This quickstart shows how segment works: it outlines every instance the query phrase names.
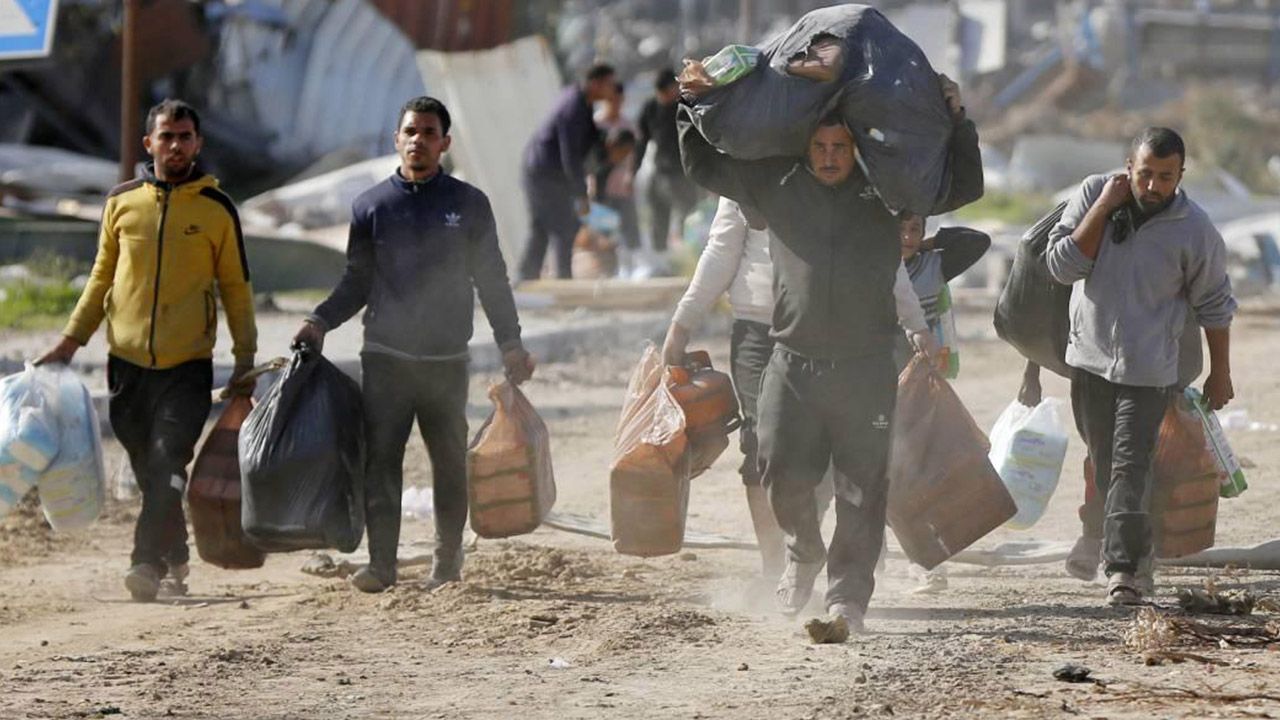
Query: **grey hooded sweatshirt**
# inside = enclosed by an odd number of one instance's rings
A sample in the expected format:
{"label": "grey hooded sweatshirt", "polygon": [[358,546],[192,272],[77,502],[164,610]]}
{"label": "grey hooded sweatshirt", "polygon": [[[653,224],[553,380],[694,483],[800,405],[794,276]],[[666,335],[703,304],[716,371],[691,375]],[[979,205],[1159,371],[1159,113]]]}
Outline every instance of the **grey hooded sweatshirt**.
{"label": "grey hooded sweatshirt", "polygon": [[1144,387],[1174,386],[1178,381],[1179,339],[1187,319],[1188,307],[1201,327],[1215,329],[1230,327],[1236,307],[1226,270],[1226,246],[1204,211],[1179,189],[1171,204],[1117,242],[1117,222],[1108,222],[1096,260],[1089,260],[1070,237],[1102,191],[1108,176],[1097,175],[1087,178],[1065,208],[1062,218],[1050,233],[1050,249],[1045,256],[1050,274],[1060,283],[1074,285],[1070,303],[1070,332],[1066,363],[1117,384]]}

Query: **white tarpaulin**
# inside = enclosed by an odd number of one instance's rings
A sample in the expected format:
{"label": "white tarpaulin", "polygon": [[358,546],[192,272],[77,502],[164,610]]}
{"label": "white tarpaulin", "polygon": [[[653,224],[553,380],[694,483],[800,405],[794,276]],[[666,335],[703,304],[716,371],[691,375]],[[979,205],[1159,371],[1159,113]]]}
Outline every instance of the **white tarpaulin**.
{"label": "white tarpaulin", "polygon": [[532,36],[490,50],[467,52],[420,51],[417,55],[420,70],[435,94],[449,109],[452,121],[450,154],[457,175],[483,190],[491,201],[503,250],[510,267],[514,264],[526,239],[527,213],[521,182],[521,161],[525,144],[551,109],[563,86],[552,52],[542,37]]}

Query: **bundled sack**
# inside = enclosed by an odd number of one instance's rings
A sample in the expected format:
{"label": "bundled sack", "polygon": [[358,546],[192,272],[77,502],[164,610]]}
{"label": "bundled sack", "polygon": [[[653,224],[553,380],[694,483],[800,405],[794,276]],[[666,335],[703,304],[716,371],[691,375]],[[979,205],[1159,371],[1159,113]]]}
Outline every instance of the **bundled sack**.
{"label": "bundled sack", "polygon": [[1211,548],[1214,543],[1219,497],[1225,474],[1207,445],[1201,420],[1189,399],[1183,395],[1175,395],[1170,401],[1160,429],[1153,464],[1150,518],[1156,558],[1177,558]]}
{"label": "bundled sack", "polygon": [[239,438],[241,427],[254,408],[252,398],[236,395],[230,399],[203,444],[196,458],[188,488],[187,497],[198,555],[206,562],[225,569],[249,569],[262,567],[266,555],[250,542],[243,530],[241,522],[242,508],[241,472],[239,458]]}
{"label": "bundled sack", "polygon": [[468,450],[468,492],[471,526],[478,536],[486,538],[503,538],[532,532],[541,524],[554,505],[556,496],[548,429],[524,394],[508,381],[491,386],[488,393],[495,409],[476,434]]}
{"label": "bundled sack", "polygon": [[669,369],[664,367],[658,349],[650,342],[631,377],[615,437],[614,455],[610,470],[610,493],[611,533],[615,550],[619,553],[642,556],[656,556],[679,552],[683,543],[691,474],[691,454],[685,430],[685,415],[670,390],[671,380]]}
{"label": "bundled sack", "polygon": [[1049,234],[1061,218],[1067,202],[1062,202],[1028,229],[1019,243],[1011,269],[997,302],[994,313],[994,325],[999,337],[1011,345],[1027,359],[1064,377],[1070,377],[1071,373],[1065,361],[1070,327],[1069,307],[1072,287],[1058,283],[1050,274],[1044,257],[1049,247]]}
{"label": "bundled sack", "polygon": [[1012,518],[1018,509],[988,458],[989,442],[952,389],[926,359],[917,354],[899,377],[889,476],[888,521],[909,559],[928,569],[933,568]]}
{"label": "bundled sack", "polygon": [[1067,409],[1064,402],[1055,398],[1047,398],[1033,408],[1014,400],[1000,415],[990,434],[991,449],[989,458],[1016,504],[1019,512],[1005,524],[1011,529],[1022,530],[1032,527],[1043,515],[1060,479],[1071,431],[1066,419]]}
{"label": "bundled sack", "polygon": [[0,381],[0,505],[7,511],[34,485],[38,488],[43,514],[56,531],[70,531],[87,527],[100,515],[105,499],[105,473],[98,416],[89,392],[72,371],[63,365],[28,366],[23,371]]}
{"label": "bundled sack", "polygon": [[690,118],[705,138],[720,150],[740,159],[805,155],[813,129],[827,112],[837,108],[855,137],[868,178],[889,208],[929,215],[949,186],[948,152],[953,126],[936,73],[919,47],[876,10],[866,5],[848,4],[813,10],[761,49],[754,68],[744,74],[738,71],[750,56],[739,51],[727,65],[736,69],[723,76],[737,78],[726,84],[688,67],[686,92],[693,96]]}
{"label": "bundled sack", "polygon": [[358,548],[364,528],[364,479],[366,451],[360,386],[320,354],[304,348],[295,352],[289,366],[261,403],[251,411],[240,431],[239,452],[242,483],[242,527],[255,546],[269,552],[332,548],[348,553]]}

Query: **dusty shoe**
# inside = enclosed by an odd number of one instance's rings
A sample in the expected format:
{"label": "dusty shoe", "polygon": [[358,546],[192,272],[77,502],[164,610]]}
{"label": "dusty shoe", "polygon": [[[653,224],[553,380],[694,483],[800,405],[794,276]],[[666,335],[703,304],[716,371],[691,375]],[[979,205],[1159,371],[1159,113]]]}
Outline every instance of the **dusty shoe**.
{"label": "dusty shoe", "polygon": [[1065,569],[1070,576],[1087,582],[1094,580],[1097,576],[1102,546],[1102,539],[1082,536],[1078,538],[1065,561]]}
{"label": "dusty shoe", "polygon": [[131,567],[126,574],[124,582],[134,601],[139,602],[151,602],[156,599],[160,585],[160,574],[158,568],[149,564],[141,563]]}
{"label": "dusty shoe", "polygon": [[383,592],[395,584],[395,580],[386,578],[366,564],[350,576],[350,582],[353,587],[362,592],[369,593],[379,593]]}
{"label": "dusty shoe", "polygon": [[784,615],[795,616],[803,610],[811,598],[814,584],[824,564],[823,562],[811,563],[804,563],[788,558],[776,590],[778,608]]}
{"label": "dusty shoe", "polygon": [[847,626],[849,634],[854,635],[866,634],[866,630],[864,621],[865,613],[854,605],[846,603],[832,603],[828,608],[828,615],[832,618],[842,618]]}
{"label": "dusty shoe", "polygon": [[912,574],[921,584],[914,588],[909,593],[918,595],[937,594],[943,592],[949,588],[949,581],[945,566],[939,566],[931,570],[924,570],[913,565]]}
{"label": "dusty shoe", "polygon": [[184,597],[188,595],[189,590],[185,581],[190,573],[189,564],[183,563],[169,567],[167,574],[160,580],[159,594],[171,597]]}
{"label": "dusty shoe", "polygon": [[432,570],[429,576],[423,581],[422,589],[427,592],[433,592],[448,583],[461,581],[461,570],[465,556],[465,551],[460,547],[454,551],[443,550],[438,547],[434,554]]}
{"label": "dusty shoe", "polygon": [[1128,606],[1139,605],[1143,603],[1143,598],[1134,575],[1129,573],[1117,572],[1108,576],[1108,588],[1107,603],[1111,606]]}

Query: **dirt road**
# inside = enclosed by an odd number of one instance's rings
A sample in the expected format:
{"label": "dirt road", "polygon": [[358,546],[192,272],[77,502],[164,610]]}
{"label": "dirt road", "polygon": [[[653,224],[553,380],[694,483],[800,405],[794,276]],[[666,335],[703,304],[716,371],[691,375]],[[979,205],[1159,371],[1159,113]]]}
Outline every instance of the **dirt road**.
{"label": "dirt road", "polygon": [[[758,577],[754,554],[733,550],[700,551],[647,560],[616,555],[607,542],[547,529],[511,542],[482,541],[468,559],[465,582],[428,595],[412,587],[426,567],[408,569],[400,586],[381,597],[356,594],[341,581],[302,574],[307,554],[272,556],[261,571],[229,572],[194,562],[190,597],[145,605],[130,603],[121,583],[136,505],[114,503],[98,526],[81,535],[53,536],[29,512],[0,520],[0,718],[134,717],[139,718],[566,718],[1155,717],[1280,717],[1280,655],[1274,647],[1197,643],[1183,648],[1212,661],[1150,666],[1123,642],[1135,612],[1102,607],[1103,588],[1066,578],[1059,564],[993,569],[952,565],[947,592],[916,596],[905,563],[890,561],[873,600],[868,635],[842,645],[811,646],[798,623],[771,614],[771,588]],[[540,369],[527,393],[551,426],[561,510],[607,517],[607,469],[622,387],[638,349],[624,348]],[[1221,506],[1219,544],[1246,545],[1276,537],[1280,489],[1280,433],[1232,432],[1236,451],[1247,460],[1251,490]],[[1280,325],[1274,315],[1249,315],[1238,320],[1233,351],[1237,393],[1255,420],[1280,424],[1280,375],[1274,370]],[[958,391],[982,426],[989,427],[1016,390],[1021,364],[1006,346],[990,340],[966,344]],[[735,468],[739,458],[731,451],[693,487],[689,524],[695,529],[748,537],[750,526]],[[1072,541],[1076,534],[1083,447],[1074,439],[1061,484],[1045,518],[1029,532],[998,531],[980,544],[1023,538]],[[1280,595],[1280,577],[1256,572],[1218,576],[1218,585]],[[1162,572],[1159,604],[1172,607],[1174,586],[1202,586],[1206,571]],[[406,459],[408,482],[429,483],[425,451],[415,438]],[[1098,682],[1071,684],[1053,679],[1053,670],[1066,662],[1086,665]],[[483,376],[472,387],[473,428],[484,415]],[[430,522],[405,520],[409,540],[429,538]],[[1066,383],[1046,381],[1046,393],[1065,397]],[[709,342],[723,365],[727,343],[719,337]],[[122,456],[113,444],[107,463],[114,468]]]}

